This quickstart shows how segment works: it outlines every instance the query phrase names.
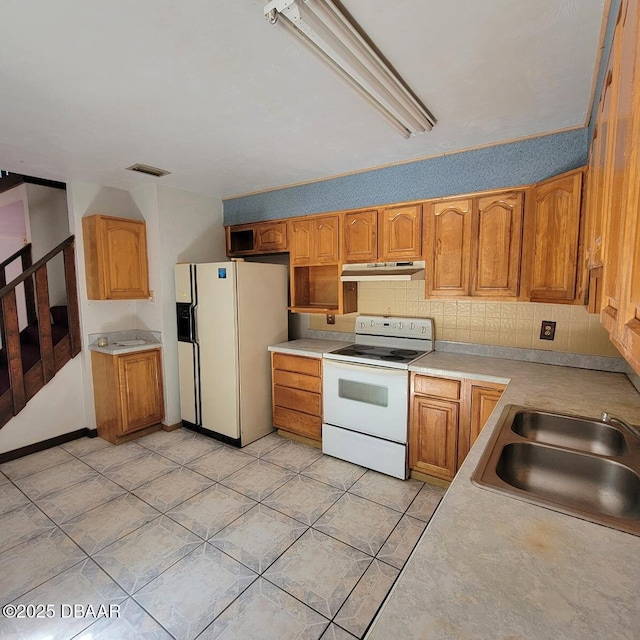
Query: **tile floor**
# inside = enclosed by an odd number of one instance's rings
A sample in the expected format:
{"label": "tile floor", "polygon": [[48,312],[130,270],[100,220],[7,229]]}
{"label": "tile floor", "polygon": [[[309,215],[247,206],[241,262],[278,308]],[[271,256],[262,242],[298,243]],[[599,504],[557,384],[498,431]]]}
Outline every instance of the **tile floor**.
{"label": "tile floor", "polygon": [[[319,450],[271,434],[240,450],[182,429],[169,433],[161,431],[115,448],[99,438],[78,440],[0,466],[0,605],[52,605],[53,617],[0,620],[0,637],[24,640],[212,639],[270,640],[306,639],[345,640],[362,637],[394,582],[442,496],[444,490],[416,481],[403,482],[321,454]],[[93,615],[88,607],[118,605],[120,617]],[[80,617],[61,605],[84,605]]]}

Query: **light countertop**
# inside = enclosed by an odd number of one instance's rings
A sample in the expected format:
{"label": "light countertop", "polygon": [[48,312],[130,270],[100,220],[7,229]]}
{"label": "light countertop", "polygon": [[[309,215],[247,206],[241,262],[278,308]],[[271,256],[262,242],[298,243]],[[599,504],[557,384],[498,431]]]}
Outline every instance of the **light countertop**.
{"label": "light countertop", "polygon": [[469,481],[506,405],[515,404],[585,416],[598,416],[605,409],[635,424],[640,424],[640,396],[624,374],[603,372],[482,357],[433,352],[411,366],[411,371],[444,376],[470,377],[499,382],[510,381],[502,397],[450,487],[368,633],[367,640],[410,639],[562,640],[637,639],[640,628],[640,538],[477,487]]}
{"label": "light countertop", "polygon": [[[507,384],[505,392],[443,499],[366,636],[366,640],[537,640],[568,640],[637,639],[640,626],[640,538],[503,495],[471,484],[470,479],[505,407],[514,404],[584,416],[599,416],[604,409],[636,425],[640,423],[640,395],[624,374],[434,351],[412,364],[410,370],[428,375],[464,377]],[[271,350],[317,357],[344,344],[328,341],[300,340],[273,346]]]}
{"label": "light countertop", "polygon": [[299,339],[269,346],[269,351],[303,356],[320,358],[324,354],[346,346],[351,343],[343,341],[310,339]]}
{"label": "light countertop", "polygon": [[[107,332],[99,334],[89,334],[89,348],[90,350],[110,355],[119,355],[152,349],[161,347],[162,345],[160,332],[141,330],[136,329],[111,332]],[[98,346],[97,342],[99,337],[107,337],[107,346]],[[121,342],[127,343],[134,342],[141,342],[141,344],[118,344]]]}

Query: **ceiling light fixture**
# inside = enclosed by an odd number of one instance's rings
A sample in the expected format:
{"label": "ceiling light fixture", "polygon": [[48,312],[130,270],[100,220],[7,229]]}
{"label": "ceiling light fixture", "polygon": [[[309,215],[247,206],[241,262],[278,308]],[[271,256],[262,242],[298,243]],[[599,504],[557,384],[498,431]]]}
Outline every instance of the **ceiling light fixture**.
{"label": "ceiling light fixture", "polygon": [[405,138],[431,130],[436,121],[423,105],[414,97],[401,80],[369,45],[350,21],[331,0],[273,0],[264,7],[265,16],[270,23],[280,25],[295,36],[326,63],[364,97]]}

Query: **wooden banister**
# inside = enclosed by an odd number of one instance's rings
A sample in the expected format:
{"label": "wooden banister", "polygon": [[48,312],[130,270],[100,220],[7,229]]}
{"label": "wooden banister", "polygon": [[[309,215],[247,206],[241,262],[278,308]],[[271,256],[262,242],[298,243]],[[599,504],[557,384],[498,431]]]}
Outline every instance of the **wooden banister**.
{"label": "wooden banister", "polygon": [[36,270],[53,258],[65,248],[74,243],[74,237],[73,235],[66,239],[28,268],[22,273],[0,290],[0,298],[7,294],[10,289],[14,288],[19,284],[23,282],[34,274]]}
{"label": "wooden banister", "polygon": [[0,263],[0,270],[4,270],[9,264],[27,252],[31,253],[32,248],[32,244],[28,243],[20,249]]}
{"label": "wooden banister", "polygon": [[[80,324],[75,265],[74,236],[70,236],[34,264],[31,264],[31,245],[27,246],[6,260],[5,264],[22,256],[24,271],[9,283],[5,284],[3,263],[0,263],[0,307],[2,311],[0,322],[4,322],[5,348],[9,377],[9,389],[0,396],[0,427],[25,407],[27,402],[45,384],[50,381],[61,368],[81,350]],[[53,342],[47,268],[48,261],[63,253],[67,304],[68,333]],[[16,296],[16,287],[24,282],[27,301],[27,314],[30,325],[38,321],[38,339],[39,359],[32,365],[33,360],[24,360],[21,343]],[[29,296],[32,303],[31,315],[29,311]]]}

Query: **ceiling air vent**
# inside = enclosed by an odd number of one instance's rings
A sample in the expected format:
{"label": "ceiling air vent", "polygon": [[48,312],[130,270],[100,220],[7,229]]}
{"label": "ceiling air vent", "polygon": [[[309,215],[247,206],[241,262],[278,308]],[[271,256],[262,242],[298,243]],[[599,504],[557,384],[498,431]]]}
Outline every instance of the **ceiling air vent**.
{"label": "ceiling air vent", "polygon": [[167,175],[172,172],[154,167],[147,165],[137,163],[125,168],[128,170],[137,172],[156,177],[162,177]]}

